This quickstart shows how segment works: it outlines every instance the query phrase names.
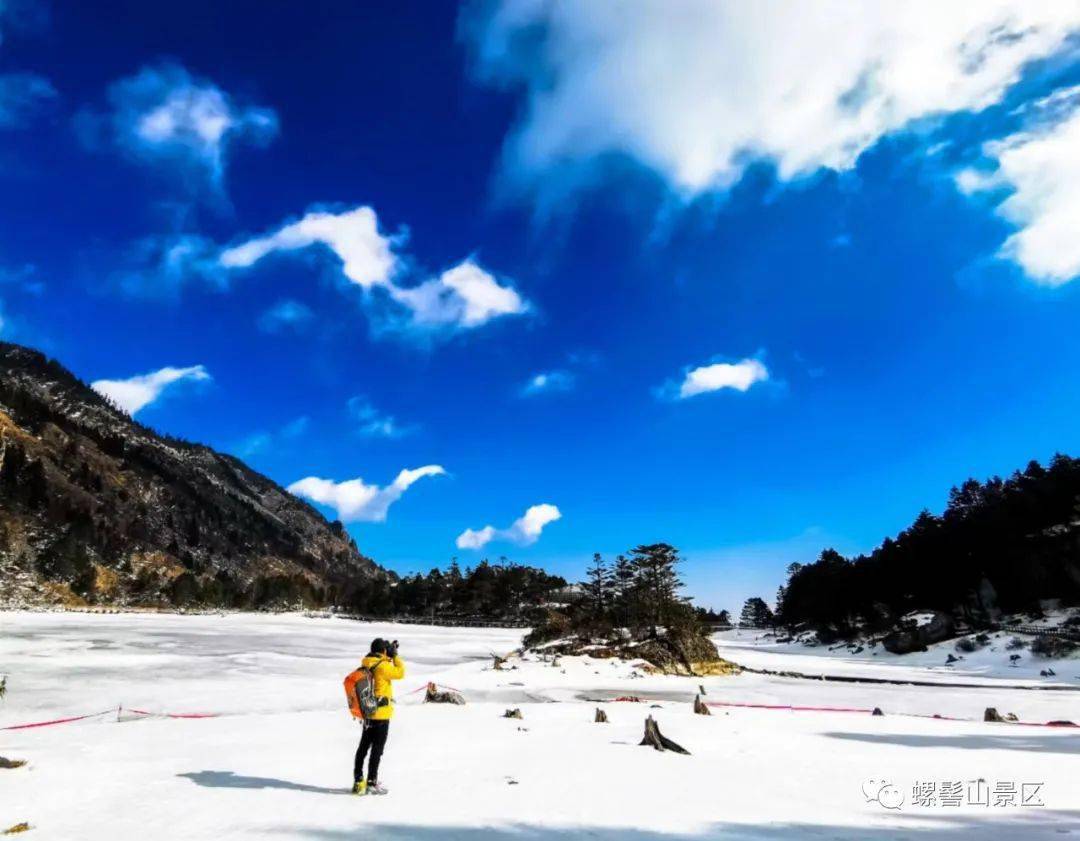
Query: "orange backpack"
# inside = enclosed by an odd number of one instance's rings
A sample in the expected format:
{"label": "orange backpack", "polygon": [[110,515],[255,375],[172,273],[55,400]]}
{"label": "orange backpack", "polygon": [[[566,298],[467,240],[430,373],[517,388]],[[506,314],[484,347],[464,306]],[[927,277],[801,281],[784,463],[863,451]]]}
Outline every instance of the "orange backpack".
{"label": "orange backpack", "polygon": [[362,666],[346,676],[344,680],[344,687],[350,711],[355,718],[362,721],[371,719],[378,707],[378,700],[374,692],[375,684],[374,670]]}

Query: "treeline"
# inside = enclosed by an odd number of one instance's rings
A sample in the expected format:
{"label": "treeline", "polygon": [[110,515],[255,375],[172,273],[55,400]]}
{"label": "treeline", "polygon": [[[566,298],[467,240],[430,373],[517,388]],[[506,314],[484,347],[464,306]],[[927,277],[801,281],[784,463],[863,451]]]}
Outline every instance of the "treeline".
{"label": "treeline", "polygon": [[939,516],[923,510],[911,526],[870,553],[849,559],[827,548],[813,564],[789,566],[789,579],[778,595],[776,622],[787,626],[804,624],[838,636],[851,635],[859,626],[872,631],[890,626],[898,616],[915,609],[934,609],[962,615],[976,625],[989,621],[997,610],[1018,611],[1036,608],[1040,599],[1057,598],[1068,604],[1080,603],[1080,460],[1057,454],[1046,468],[1035,461],[1006,479],[994,477],[982,483],[972,478],[951,490],[946,510]]}
{"label": "treeline", "polygon": [[364,582],[364,586],[353,593],[345,606],[365,615],[386,616],[451,618],[455,616],[480,617],[491,619],[526,619],[532,610],[549,601],[554,593],[567,586],[566,580],[539,569],[514,563],[502,558],[495,564],[485,559],[462,572],[455,558],[446,571],[434,568],[426,574],[416,574],[394,581],[386,577]]}

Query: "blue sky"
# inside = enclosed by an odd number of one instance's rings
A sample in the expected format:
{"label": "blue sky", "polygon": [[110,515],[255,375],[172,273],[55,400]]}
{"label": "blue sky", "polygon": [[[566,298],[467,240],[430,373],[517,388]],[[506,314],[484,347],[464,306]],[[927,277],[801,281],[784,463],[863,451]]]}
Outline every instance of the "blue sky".
{"label": "blue sky", "polygon": [[0,1],[0,337],[43,348],[154,427],[234,453],[347,524],[363,551],[400,573],[503,555],[577,578],[595,550],[611,555],[638,543],[665,539],[684,550],[687,580],[700,603],[735,609],[748,594],[773,595],[789,562],[812,560],[824,546],[862,552],[902,528],[924,507],[940,510],[952,484],[1079,449],[1080,291],[1080,11],[1071,3],[912,3],[901,9],[832,2],[763,7],[744,3],[618,4],[476,3],[112,3],[106,15],[92,5]]}

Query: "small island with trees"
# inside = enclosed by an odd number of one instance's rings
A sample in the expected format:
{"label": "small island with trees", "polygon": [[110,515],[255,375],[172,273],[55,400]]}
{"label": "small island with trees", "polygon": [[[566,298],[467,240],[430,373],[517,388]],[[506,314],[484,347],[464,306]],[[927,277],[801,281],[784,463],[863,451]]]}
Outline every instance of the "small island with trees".
{"label": "small island with trees", "polygon": [[524,641],[526,647],[562,654],[587,654],[594,657],[618,657],[643,660],[653,669],[666,673],[692,676],[728,674],[738,671],[738,667],[721,658],[709,637],[712,630],[703,612],[696,610],[680,592],[684,586],[677,569],[681,561],[677,548],[665,543],[636,546],[609,566],[599,554],[595,554],[586,581],[580,588],[577,596],[564,604],[547,606]]}

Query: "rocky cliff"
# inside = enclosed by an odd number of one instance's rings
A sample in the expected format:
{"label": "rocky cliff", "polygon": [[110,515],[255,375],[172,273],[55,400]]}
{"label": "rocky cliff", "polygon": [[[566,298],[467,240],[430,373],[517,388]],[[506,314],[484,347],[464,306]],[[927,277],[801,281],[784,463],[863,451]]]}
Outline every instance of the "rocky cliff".
{"label": "rocky cliff", "polygon": [[198,604],[240,608],[290,604],[348,604],[374,584],[385,587],[387,574],[361,553],[339,523],[330,524],[318,511],[234,458],[206,447],[163,436],[132,420],[57,363],[33,350],[0,342],[0,605],[55,602],[164,606]]}

